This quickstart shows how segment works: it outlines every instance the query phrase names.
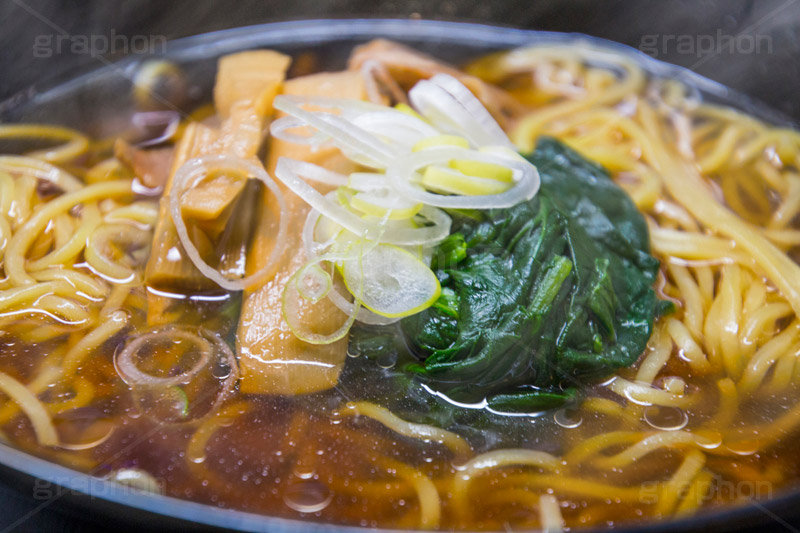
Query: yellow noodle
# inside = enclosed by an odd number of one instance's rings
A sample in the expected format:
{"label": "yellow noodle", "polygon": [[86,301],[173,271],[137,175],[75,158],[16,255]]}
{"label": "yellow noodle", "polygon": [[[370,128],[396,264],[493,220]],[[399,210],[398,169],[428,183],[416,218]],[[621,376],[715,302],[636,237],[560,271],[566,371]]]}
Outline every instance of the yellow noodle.
{"label": "yellow noodle", "polygon": [[675,512],[675,517],[684,517],[693,514],[707,498],[713,482],[713,476],[709,471],[701,470],[697,475],[678,506]]}
{"label": "yellow noodle", "polygon": [[618,417],[622,415],[624,409],[622,405],[610,399],[594,397],[591,397],[584,400],[581,405],[581,408],[584,409]]}
{"label": "yellow noodle", "polygon": [[647,383],[640,383],[630,381],[618,376],[614,380],[609,387],[615,393],[635,403],[642,405],[657,405],[664,406],[685,407],[691,403],[690,397],[676,394],[669,391],[656,388]]}
{"label": "yellow noodle", "polygon": [[[568,125],[583,122],[591,119],[606,128],[612,127],[618,130],[623,135],[635,140],[638,147],[641,151],[644,160],[650,161],[653,156],[653,148],[649,138],[639,125],[631,119],[623,115],[619,111],[609,108],[600,108],[586,111],[582,113],[576,113],[565,120],[564,123]],[[585,135],[581,135],[578,139],[584,142],[590,142],[595,138]],[[589,135],[594,135],[597,130],[593,130]],[[604,129],[598,130],[602,133]],[[609,147],[604,146],[605,150]]]}
{"label": "yellow noodle", "polygon": [[710,307],[713,300],[714,290],[714,275],[710,267],[706,266],[693,266],[692,269],[696,278],[698,287],[705,301],[705,310]]}
{"label": "yellow noodle", "polygon": [[718,171],[729,161],[735,145],[739,139],[742,133],[741,128],[734,126],[730,126],[724,129],[723,133],[716,138],[714,144],[712,151],[697,162],[698,167],[701,173],[708,174]]}
{"label": "yellow noodle", "polygon": [[[588,108],[593,105],[616,103],[627,95],[637,92],[644,82],[644,76],[640,69],[626,59],[597,51],[588,47],[582,47],[578,52],[584,59],[592,59],[601,58],[622,68],[625,72],[622,79],[611,87],[584,99],[561,102],[533,113],[521,120],[511,135],[512,141],[524,152],[531,151],[543,125],[557,118],[568,116]],[[514,52],[519,56],[526,54],[534,56],[542,50],[532,49]]]}
{"label": "yellow noodle", "polygon": [[661,228],[650,228],[652,249],[663,255],[689,260],[710,261],[719,264],[738,262],[747,265],[754,263],[753,258],[736,250],[733,243],[728,240],[703,234],[686,232]]}
{"label": "yellow noodle", "polygon": [[788,184],[787,190],[783,195],[783,200],[778,207],[772,214],[769,224],[769,229],[781,229],[786,227],[797,215],[800,210],[800,178],[792,175],[791,179],[786,180]]}
{"label": "yellow noodle", "polygon": [[701,375],[708,373],[711,369],[711,365],[699,345],[695,341],[684,322],[682,322],[674,318],[668,318],[666,322],[667,331],[680,352],[681,356],[687,360],[693,371]]}
{"label": "yellow noodle", "polygon": [[137,248],[149,247],[151,237],[150,233],[134,225],[122,223],[102,224],[94,230],[87,241],[84,256],[88,264],[101,276],[119,283],[128,283],[142,278],[141,273],[120,261],[117,261],[107,255],[115,253],[115,243],[129,244]]}
{"label": "yellow noodle", "polygon": [[341,415],[359,415],[371,418],[375,420],[398,434],[411,438],[441,443],[449,448],[459,457],[464,457],[471,453],[471,447],[462,437],[454,433],[433,426],[408,422],[394,415],[390,410],[372,403],[371,402],[349,402],[341,411]]}
{"label": "yellow noodle", "polygon": [[795,322],[789,327],[788,327],[777,336],[773,338],[758,349],[747,365],[741,378],[738,383],[739,390],[744,393],[751,393],[760,385],[768,370],[775,362],[778,358],[789,350],[795,351],[800,349],[800,346],[797,346],[800,335],[800,323]]}
{"label": "yellow noodle", "polygon": [[34,202],[34,198],[36,190],[36,179],[26,175],[22,175],[17,178],[15,185],[15,191],[14,200],[8,213],[12,219],[12,225],[15,229],[26,221],[30,215]]}
{"label": "yellow noodle", "polygon": [[798,138],[798,133],[791,130],[777,129],[760,131],[757,137],[738,149],[735,154],[736,162],[740,164],[744,163],[755,157],[759,153],[769,146],[777,147],[786,144],[796,143]]}
{"label": "yellow noodle", "polygon": [[436,486],[430,478],[420,471],[401,462],[393,460],[387,457],[381,457],[380,462],[387,466],[391,470],[400,478],[405,480],[413,486],[416,493],[420,507],[420,514],[418,527],[422,529],[438,529],[441,518],[441,499]]}
{"label": "yellow noodle", "polygon": [[68,213],[62,213],[54,218],[53,222],[54,246],[56,248],[61,248],[69,241],[70,237],[74,234],[75,228],[72,218]]}
{"label": "yellow noodle", "polygon": [[35,300],[47,294],[53,294],[61,296],[69,296],[74,295],[75,291],[74,287],[67,282],[62,280],[55,280],[9,289],[4,291],[0,291],[0,312],[32,303]]}
{"label": "yellow noodle", "polygon": [[779,358],[774,367],[774,371],[769,386],[773,392],[778,392],[783,390],[790,386],[793,378],[795,363],[800,352],[800,345],[797,345],[797,350],[793,351],[788,351]]}
{"label": "yellow noodle", "polygon": [[796,431],[800,423],[800,405],[795,405],[790,409],[775,420],[768,424],[751,429],[750,431],[757,436],[763,447],[766,448],[779,442],[785,437]]}
{"label": "yellow noodle", "polygon": [[582,477],[559,474],[523,473],[504,477],[500,482],[504,485],[518,486],[533,489],[551,490],[560,496],[565,497],[569,496],[599,500],[609,500],[627,503],[639,503],[642,499],[642,488],[638,486],[619,486],[600,481],[591,480]]}
{"label": "yellow noodle", "polygon": [[[741,332],[741,340],[745,353],[752,355],[755,351],[756,343],[761,339],[773,336],[775,325],[777,321],[792,314],[792,309],[786,302],[775,302],[773,303],[766,303],[751,312],[744,323]],[[752,346],[752,350],[747,349]]]}
{"label": "yellow noodle", "polygon": [[55,415],[71,410],[87,406],[94,397],[95,389],[94,385],[88,380],[79,376],[73,380],[72,387],[74,391],[74,396],[68,399],[57,402],[47,404],[46,406],[49,412]]}
{"label": "yellow noodle", "polygon": [[38,441],[41,446],[57,446],[59,442],[58,435],[48,412],[43,404],[23,385],[16,380],[4,373],[0,373],[0,390],[12,399],[26,415],[29,419],[32,425]]}
{"label": "yellow noodle", "polygon": [[43,343],[66,335],[78,329],[82,329],[90,325],[91,318],[87,312],[86,320],[79,323],[67,323],[64,321],[50,323],[44,326],[40,325],[33,326],[36,323],[34,318],[29,324],[30,328],[25,330],[21,327],[25,322],[16,318],[15,325],[20,326],[14,334],[22,341],[33,344]]}
{"label": "yellow noodle", "polygon": [[38,310],[44,310],[48,312],[52,315],[60,317],[69,323],[74,324],[85,324],[90,320],[89,313],[85,307],[77,303],[71,298],[67,298],[54,294],[47,294],[36,300],[34,307]]}
{"label": "yellow noodle", "polygon": [[[767,186],[778,192],[779,194],[783,195],[787,194],[789,187],[788,179],[771,163],[763,160],[759,160],[753,165],[759,176],[763,179]],[[791,179],[797,179],[797,174],[791,174]]]}
{"label": "yellow noodle", "polygon": [[150,226],[154,226],[158,217],[158,203],[149,201],[139,201],[131,204],[113,209],[104,215],[103,220],[107,222],[133,221]]}
{"label": "yellow noodle", "polygon": [[722,268],[722,273],[717,300],[720,306],[719,313],[719,323],[713,325],[719,329],[719,336],[720,348],[725,368],[729,376],[737,377],[741,374],[741,370],[744,363],[740,358],[739,331],[742,304],[741,297],[741,271],[737,265],[731,265]]}
{"label": "yellow noodle", "polygon": [[76,295],[82,293],[93,299],[103,299],[108,293],[108,288],[106,284],[84,273],[66,268],[54,267],[31,273],[31,275],[37,282],[55,281],[60,280],[65,282],[71,286],[74,290]]}
{"label": "yellow noodle", "polygon": [[723,370],[725,363],[722,357],[721,339],[722,333],[722,319],[721,314],[724,310],[723,305],[723,299],[717,295],[707,312],[704,322],[704,338],[706,351],[710,365],[715,371]]}
{"label": "yellow noodle", "polygon": [[249,403],[241,401],[228,405],[224,407],[214,415],[204,420],[200,426],[196,429],[191,438],[187,447],[185,456],[190,465],[200,465],[205,461],[206,455],[206,448],[211,438],[218,429],[229,426],[239,417],[245,414],[249,408]]}
{"label": "yellow noodle", "polygon": [[649,344],[648,350],[649,352],[641,363],[636,375],[636,381],[644,383],[652,384],[660,370],[664,367],[672,352],[672,344],[670,338],[665,333],[661,327],[656,327]]}
{"label": "yellow noodle", "polygon": [[684,460],[672,477],[662,488],[656,507],[656,512],[662,516],[670,514],[678,503],[683,493],[696,477],[705,464],[705,455],[701,452],[697,450],[691,450],[687,454]]}
{"label": "yellow noodle", "polygon": [[704,302],[703,297],[697,284],[686,267],[673,264],[669,264],[667,268],[672,278],[675,282],[680,292],[683,301],[684,321],[695,340],[701,340],[702,336],[704,316]]}
{"label": "yellow noodle", "polygon": [[79,369],[84,360],[88,358],[94,350],[125,327],[129,318],[128,313],[124,311],[116,311],[104,318],[100,325],[92,331],[83,336],[66,354],[61,364],[62,375],[70,379]]}
{"label": "yellow noodle", "polygon": [[719,429],[727,429],[735,419],[738,412],[739,404],[739,395],[736,385],[732,379],[728,378],[724,378],[717,381],[717,386],[719,390],[719,405],[712,421],[711,425]]}
{"label": "yellow noodle", "polygon": [[133,179],[134,177],[131,171],[118,160],[114,157],[100,162],[88,169],[85,175],[85,182],[89,184],[118,179]]}
{"label": "yellow noodle", "polygon": [[709,444],[709,440],[704,436],[684,431],[663,431],[650,435],[616,455],[594,459],[593,463],[599,467],[608,469],[625,467],[647,455],[660,449],[687,446],[691,447],[705,444]]}
{"label": "yellow noodle", "polygon": [[547,494],[542,494],[539,499],[540,517],[541,528],[545,532],[553,533],[563,531],[565,523],[561,513],[560,507],[558,501],[554,496]]}
{"label": "yellow noodle", "polygon": [[576,444],[564,457],[565,462],[570,465],[574,465],[583,462],[593,456],[598,454],[603,450],[610,447],[622,444],[631,444],[640,440],[645,433],[636,431],[614,431],[610,432],[606,432],[595,435]]}
{"label": "yellow noodle", "polygon": [[800,245],[800,230],[788,229],[778,230],[772,229],[768,229],[763,232],[765,237],[771,241],[775,245],[787,249]]}
{"label": "yellow noodle", "polygon": [[100,223],[100,214],[95,204],[88,204],[83,206],[80,225],[67,242],[62,246],[39,259],[28,262],[27,267],[28,271],[32,271],[41,270],[56,265],[69,264],[82,252],[88,238],[95,229]]}
{"label": "yellow noodle", "polygon": [[11,237],[12,233],[11,227],[5,217],[0,216],[0,262],[2,262],[6,247]]}
{"label": "yellow noodle", "polygon": [[467,507],[469,482],[485,471],[511,466],[528,466],[553,471],[557,471],[563,463],[556,457],[543,451],[521,449],[502,449],[484,453],[469,460],[454,477],[452,493],[452,504],[459,514],[469,513]]}
{"label": "yellow noodle", "polygon": [[758,266],[776,286],[792,306],[796,313],[800,314],[800,267],[767,240],[757,231],[718,202],[694,169],[685,163],[675,161],[668,153],[666,148],[662,147],[659,151],[658,164],[662,172],[669,174],[673,178],[665,182],[670,193],[700,221],[710,229],[734,240],[738,247],[750,254]]}
{"label": "yellow noodle", "polygon": [[39,150],[30,153],[29,156],[38,157],[47,161],[63,163],[74,159],[88,151],[89,142],[88,138],[79,132],[70,128],[49,125],[27,124],[6,124],[0,126],[0,139],[9,139],[28,138],[60,141],[64,143],[56,147]]}
{"label": "yellow noodle", "polygon": [[[757,277],[751,281],[751,283],[745,294],[743,301],[742,315],[745,322],[766,303],[767,292],[767,288],[763,281]],[[742,334],[747,328],[743,328]],[[791,308],[789,307],[789,312],[791,312]]]}
{"label": "yellow noodle", "polygon": [[0,170],[10,173],[18,173],[30,177],[46,181],[65,192],[74,192],[84,187],[80,180],[68,172],[56,166],[41,160],[32,157],[8,155],[0,155]]}
{"label": "yellow noodle", "polygon": [[132,193],[130,181],[115,181],[90,185],[77,191],[65,194],[49,202],[26,221],[24,225],[17,230],[9,243],[6,251],[5,266],[6,273],[13,282],[21,285],[35,283],[34,279],[27,273],[24,265],[26,252],[37,236],[45,227],[52,218],[78,204],[106,197],[128,196]]}
{"label": "yellow noodle", "polygon": [[419,527],[422,529],[438,529],[441,518],[441,504],[438,492],[432,481],[427,477],[421,474],[417,473],[409,479],[413,485],[417,493],[420,506],[420,516]]}
{"label": "yellow noodle", "polygon": [[99,313],[99,317],[107,317],[115,311],[122,308],[125,301],[131,293],[132,286],[127,284],[114,284],[109,295],[106,299],[102,308]]}
{"label": "yellow noodle", "polygon": [[665,377],[662,381],[662,386],[664,390],[674,395],[680,396],[685,394],[686,384],[685,380],[678,376],[671,376],[669,377]]}
{"label": "yellow noodle", "polygon": [[645,210],[653,208],[657,203],[662,192],[662,185],[661,180],[658,175],[645,165],[637,164],[633,167],[640,184],[640,186],[630,191],[631,198],[639,209]]}
{"label": "yellow noodle", "polygon": [[15,185],[12,175],[0,168],[0,217],[8,217],[15,194]]}
{"label": "yellow noodle", "polygon": [[672,202],[660,198],[653,207],[654,212],[677,222],[682,229],[692,232],[698,232],[700,228],[698,226],[696,222],[686,210],[681,206]]}
{"label": "yellow noodle", "polygon": [[729,208],[743,219],[760,226],[769,219],[772,209],[763,187],[740,170],[735,171],[731,170],[723,174],[718,181],[721,186],[725,202]]}

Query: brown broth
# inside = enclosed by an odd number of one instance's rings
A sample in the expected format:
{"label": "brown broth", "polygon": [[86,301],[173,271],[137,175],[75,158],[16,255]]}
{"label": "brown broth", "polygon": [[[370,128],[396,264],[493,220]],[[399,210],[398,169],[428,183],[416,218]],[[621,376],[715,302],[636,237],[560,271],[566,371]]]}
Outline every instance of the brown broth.
{"label": "brown broth", "polygon": [[[158,302],[167,327],[203,328],[220,336],[233,347],[241,296],[231,293],[167,294],[142,285],[133,289],[121,307],[127,314],[127,325],[86,356],[71,379],[56,383],[38,396],[48,406],[64,448],[40,446],[29,418],[10,400],[0,405],[0,429],[14,447],[101,478],[129,469],[146,472],[157,482],[162,494],[228,509],[328,523],[404,529],[418,528],[421,506],[413,475],[430,479],[441,499],[441,529],[499,530],[540,526],[539,495],[550,492],[556,495],[567,527],[605,527],[663,519],[675,514],[659,510],[660,491],[685,460],[687,446],[662,447],[621,468],[606,468],[594,461],[574,461],[558,472],[522,466],[491,468],[473,477],[466,493],[468,509],[459,509],[454,480],[460,476],[465,459],[440,443],[402,436],[369,417],[347,415],[347,402],[364,399],[386,406],[402,418],[425,419],[425,412],[408,412],[422,404],[393,388],[400,371],[387,362],[349,356],[338,387],[325,392],[295,397],[243,395],[235,388],[218,403],[226,372],[211,366],[180,387],[132,388],[122,380],[114,361],[124,346],[154,324],[148,322],[148,303]],[[683,408],[639,405],[611,392],[607,383],[587,387],[584,396],[614,401],[607,411],[577,405],[529,416],[514,417],[474,412],[475,427],[458,420],[443,428],[462,435],[471,445],[473,455],[512,448],[543,451],[561,458],[595,437],[614,432],[636,432],[638,441],[657,432],[681,431],[703,436],[710,442],[703,449],[710,490],[694,496],[701,511],[766,499],[799,484],[800,458],[793,441],[799,424],[787,424],[785,433],[767,442],[758,441],[777,419],[797,412],[800,399],[797,369],[788,387],[769,388],[775,369],[768,370],[763,385],[742,397],[733,421],[719,421],[721,371],[698,375],[675,347],[655,382],[674,376],[682,378],[691,403]],[[84,331],[29,310],[0,317],[0,371],[26,385],[84,336]],[[719,186],[723,198],[754,224],[766,225],[781,200],[763,183],[754,186],[758,196],[749,198],[741,183],[754,169],[747,167],[727,176],[727,186],[717,173],[706,178]],[[167,377],[182,373],[200,358],[190,348],[153,343],[141,351],[141,368],[154,376]],[[500,84],[532,107],[552,105],[557,96],[535,92],[528,75],[512,73]],[[681,295],[664,267],[658,292],[679,304],[675,318],[686,319]],[[633,441],[621,441],[597,455],[605,459],[625,450]],[[43,256],[53,246],[48,239],[30,252],[30,259]],[[770,337],[790,326],[785,316],[770,328]],[[92,319],[102,324],[101,302],[91,303]],[[765,304],[777,301],[774,288],[767,283]],[[711,274],[712,292],[721,279],[719,264]],[[619,376],[633,381],[638,367],[621,371]],[[712,153],[714,145],[701,145],[697,157]],[[654,222],[659,216],[650,205],[645,212]],[[570,131],[545,132],[570,139]],[[197,449],[195,438],[208,440]]]}

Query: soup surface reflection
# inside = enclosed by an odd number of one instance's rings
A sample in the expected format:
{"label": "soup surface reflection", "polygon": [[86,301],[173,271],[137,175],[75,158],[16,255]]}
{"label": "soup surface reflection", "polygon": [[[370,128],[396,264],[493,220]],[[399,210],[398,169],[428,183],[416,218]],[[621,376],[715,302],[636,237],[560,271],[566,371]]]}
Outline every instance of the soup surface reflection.
{"label": "soup surface reflection", "polygon": [[[628,56],[579,44],[527,48],[489,55],[458,68],[381,39],[355,48],[345,71],[328,73],[309,53],[296,60],[272,51],[245,52],[220,59],[213,102],[186,115],[143,107],[136,117],[151,125],[112,139],[92,139],[67,127],[0,124],[0,287],[0,431],[9,445],[71,468],[167,496],[273,516],[368,527],[474,530],[604,527],[676,518],[771,497],[798,483],[800,457],[792,447],[800,422],[800,268],[796,263],[800,241],[800,133],[704,100],[693,87],[651,76]],[[154,83],[181,76],[179,66],[158,61],[140,76]],[[132,96],[150,106],[145,84]]]}

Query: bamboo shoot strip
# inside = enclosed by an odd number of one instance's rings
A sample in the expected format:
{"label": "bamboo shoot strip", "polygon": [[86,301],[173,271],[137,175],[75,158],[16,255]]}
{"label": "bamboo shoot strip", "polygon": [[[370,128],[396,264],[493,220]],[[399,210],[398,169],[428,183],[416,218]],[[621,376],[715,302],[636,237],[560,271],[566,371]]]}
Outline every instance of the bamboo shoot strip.
{"label": "bamboo shoot strip", "polygon": [[[245,158],[256,157],[262,143],[264,127],[272,112],[272,100],[280,89],[290,62],[290,57],[273,51],[264,50],[234,54],[220,59],[214,97],[217,111],[224,121],[220,129],[216,130],[200,124],[189,124],[177,148],[171,173],[164,190],[164,198],[169,197],[175,172],[190,159],[205,155],[230,154]],[[196,245],[207,261],[226,244],[217,239],[230,232],[225,232],[238,199],[245,188],[247,180],[219,173],[201,181],[195,189],[186,192],[182,200],[182,213]],[[168,211],[167,202],[162,200],[153,246],[153,252],[147,266],[146,275],[148,283],[159,288],[177,290],[193,290],[213,288],[214,284],[199,272],[191,262],[180,243]],[[238,248],[249,239],[243,237],[231,245]],[[225,252],[221,257],[232,255]]]}
{"label": "bamboo shoot strip", "polygon": [[[260,287],[245,293],[237,338],[241,372],[240,390],[247,394],[303,394],[325,390],[336,385],[346,357],[347,339],[324,345],[313,345],[300,340],[292,333],[283,317],[280,303],[284,288],[292,274],[307,261],[299,232],[290,232],[284,254],[277,263],[275,275]],[[366,99],[365,83],[360,72],[346,71],[305,76],[287,81],[284,87],[284,94]],[[314,152],[308,147],[271,138],[267,160],[267,170],[272,173],[279,157],[285,157],[311,162],[332,170],[349,174],[358,169],[335,148],[323,147]],[[252,244],[249,251],[247,269],[249,274],[262,269],[274,245],[278,206],[274,196],[265,193],[263,207],[258,218]],[[310,328],[323,334],[336,329],[347,317],[326,299],[303,316]],[[293,193],[285,194],[290,227],[302,227],[309,208],[307,204]]]}

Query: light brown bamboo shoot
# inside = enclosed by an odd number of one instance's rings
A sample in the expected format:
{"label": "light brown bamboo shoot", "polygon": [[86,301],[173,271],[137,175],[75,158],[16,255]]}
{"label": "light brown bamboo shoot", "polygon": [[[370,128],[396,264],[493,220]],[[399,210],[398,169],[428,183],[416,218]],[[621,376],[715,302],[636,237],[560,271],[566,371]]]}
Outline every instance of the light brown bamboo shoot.
{"label": "light brown bamboo shoot", "polygon": [[[159,221],[155,231],[152,253],[146,269],[146,281],[154,287],[172,290],[201,290],[213,288],[214,284],[200,273],[189,260],[180,243],[169,213],[168,200],[175,171],[189,159],[203,155],[220,154],[246,158],[256,157],[262,143],[265,126],[272,112],[272,101],[281,87],[290,62],[289,57],[274,51],[261,50],[235,54],[220,58],[214,96],[218,114],[225,120],[219,130],[195,123],[188,125],[177,147],[171,172],[166,184],[160,208]],[[196,245],[209,241],[207,249],[213,257],[215,246],[213,241],[223,233],[233,211],[233,207],[245,186],[246,181],[240,177],[220,175],[203,180],[197,188],[187,191],[182,200],[182,213],[188,226],[199,239]],[[220,259],[203,255],[206,260]]]}
{"label": "light brown bamboo shoot", "polygon": [[[301,229],[309,209],[305,201],[283,188],[289,214],[289,238],[283,255],[276,264],[275,273],[263,286],[245,293],[237,338],[241,372],[240,391],[251,394],[300,394],[318,392],[335,386],[346,359],[347,338],[328,345],[313,345],[300,340],[291,332],[282,315],[281,297],[289,277],[307,261],[301,241]],[[362,76],[357,71],[316,74],[290,80],[284,84],[284,93],[294,95],[311,95],[365,99],[366,93]],[[272,139],[269,146],[267,168],[272,173],[279,157],[284,156],[315,163],[330,169],[345,173],[356,170],[355,165],[341,155],[337,148],[327,148],[312,152],[308,147]],[[273,195],[265,190],[264,203],[248,258],[248,274],[261,269],[274,246],[274,238],[278,221],[279,206]],[[345,315],[327,300],[323,300],[303,316],[319,332],[331,332],[346,319]]]}

